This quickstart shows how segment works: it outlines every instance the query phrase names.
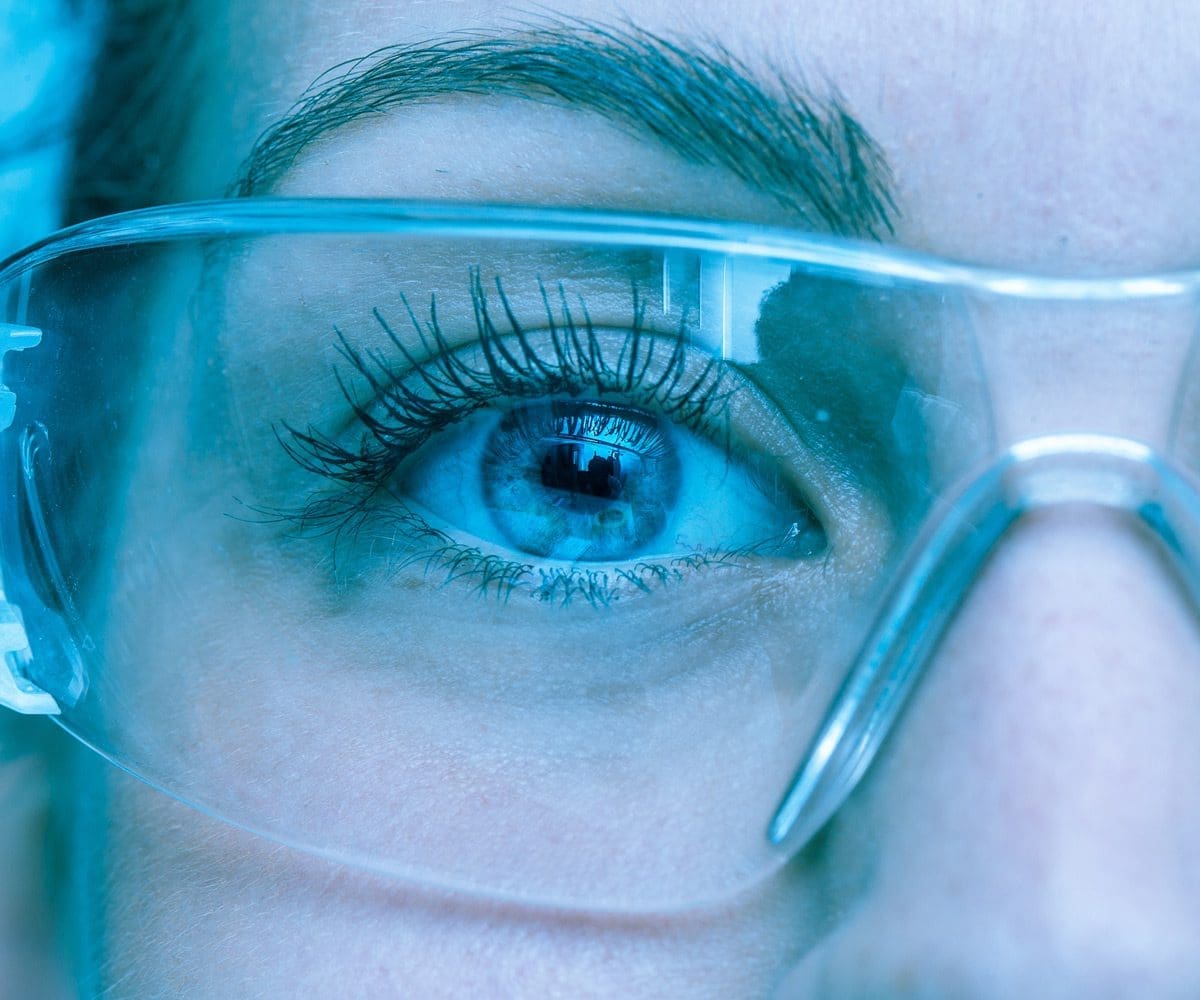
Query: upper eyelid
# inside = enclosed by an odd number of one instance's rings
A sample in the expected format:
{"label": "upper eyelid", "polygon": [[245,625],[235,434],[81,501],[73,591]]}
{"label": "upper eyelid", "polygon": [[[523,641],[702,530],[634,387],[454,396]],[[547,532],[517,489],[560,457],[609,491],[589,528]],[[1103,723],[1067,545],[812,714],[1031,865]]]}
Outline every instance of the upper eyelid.
{"label": "upper eyelid", "polygon": [[[658,408],[675,421],[695,428],[706,415],[721,407],[742,377],[734,377],[730,365],[690,342],[685,319],[669,335],[651,330],[645,319],[644,299],[632,287],[628,321],[610,328],[594,324],[582,297],[573,307],[562,284],[555,288],[555,300],[544,284],[538,284],[545,319],[535,326],[519,320],[498,277],[494,294],[501,307],[495,310],[477,268],[471,271],[471,296],[475,311],[475,337],[454,343],[442,330],[433,298],[424,321],[406,298],[401,298],[414,342],[411,346],[377,307],[372,313],[400,364],[386,358],[379,349],[362,351],[338,330],[339,352],[366,384],[366,399],[360,399],[340,372],[338,382],[356,417],[375,427],[377,421],[371,410],[379,409],[395,422],[408,425],[415,415],[423,428],[436,421],[442,408],[486,403],[505,396],[516,398],[591,389],[601,393],[624,392]],[[496,312],[503,312],[503,328],[497,325]]]}
{"label": "upper eyelid", "polygon": [[[392,358],[380,347],[360,348],[338,330],[339,355],[350,365],[350,373],[336,366],[334,376],[350,410],[335,428],[298,427],[281,420],[275,433],[285,453],[302,469],[343,485],[354,494],[332,503],[323,497],[299,519],[326,523],[358,508],[434,434],[474,411],[499,399],[595,392],[623,394],[632,403],[651,406],[670,419],[715,438],[719,428],[728,428],[724,412],[740,380],[726,363],[689,343],[686,325],[681,323],[669,338],[643,327],[642,298],[631,287],[628,325],[609,329],[594,326],[583,302],[572,311],[563,287],[557,288],[565,311],[556,319],[550,307],[548,291],[538,283],[548,319],[545,326],[530,330],[518,321],[506,300],[501,310],[510,328],[503,331],[490,320],[479,269],[473,269],[471,282],[476,322],[476,339],[454,343],[441,331],[434,299],[424,325],[406,301],[404,307],[422,354],[407,344],[378,309],[372,314],[397,354]],[[549,345],[555,364],[547,363],[535,339]],[[504,299],[503,285],[496,279],[496,293]],[[629,345],[645,337],[640,352]],[[365,393],[355,386],[355,376],[361,377]],[[507,339],[520,347],[496,346]]]}

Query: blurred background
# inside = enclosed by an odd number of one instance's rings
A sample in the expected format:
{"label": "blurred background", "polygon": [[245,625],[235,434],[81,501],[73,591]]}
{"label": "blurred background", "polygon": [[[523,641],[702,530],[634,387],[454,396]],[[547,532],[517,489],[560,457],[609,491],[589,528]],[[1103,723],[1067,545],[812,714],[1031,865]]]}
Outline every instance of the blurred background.
{"label": "blurred background", "polygon": [[[0,260],[59,227],[66,217],[80,111],[91,90],[92,67],[103,42],[106,6],[101,0],[0,0]],[[56,925],[53,901],[62,891],[55,877],[62,840],[53,826],[49,805],[53,792],[46,762],[60,739],[44,719],[24,719],[0,710],[0,999],[65,997],[75,993],[65,959],[67,929]]]}
{"label": "blurred background", "polygon": [[89,86],[91,65],[102,37],[104,6],[101,0],[0,0],[0,259],[61,225],[71,169],[77,114]]}

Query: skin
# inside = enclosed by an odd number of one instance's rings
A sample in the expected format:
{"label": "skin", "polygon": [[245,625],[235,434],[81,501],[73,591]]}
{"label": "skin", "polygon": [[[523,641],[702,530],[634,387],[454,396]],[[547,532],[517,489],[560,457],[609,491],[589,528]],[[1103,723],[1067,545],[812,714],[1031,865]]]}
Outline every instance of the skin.
{"label": "skin", "polygon": [[[1155,547],[1123,518],[1088,508],[1064,507],[1026,518],[1004,542],[968,596],[887,750],[818,843],[762,885],[722,907],[638,919],[549,913],[398,885],[273,846],[201,816],[106,767],[91,776],[107,814],[107,836],[88,853],[87,884],[99,887],[93,942],[110,996],[642,995],[851,997],[1192,996],[1199,990],[1200,804],[1192,763],[1200,749],[1200,638],[1194,612]],[[1112,274],[1189,266],[1200,260],[1200,205],[1195,12],[1185,5],[1113,3],[1087,9],[1018,4],[747,4],[726,11],[665,3],[639,4],[636,23],[651,30],[716,38],[755,68],[770,64],[832,82],[887,155],[897,177],[897,244],[975,262],[1057,273]],[[690,166],[587,115],[517,102],[467,100],[397,113],[312,148],[279,190],[296,195],[377,195],[640,209],[788,224],[795,221],[713,169]],[[1001,440],[1080,427],[1163,441],[1194,318],[1165,308],[1121,306],[1106,311],[982,310],[976,325]],[[496,12],[474,3],[398,6],[265,3],[251,16],[232,10],[219,37],[232,40],[222,78],[237,86],[206,87],[173,193],[182,199],[218,196],[255,137],[322,69],[382,44],[497,24]],[[605,4],[556,5],[555,12],[609,21],[621,12]],[[739,618],[765,634],[775,611]],[[706,638],[753,656],[719,627]]]}

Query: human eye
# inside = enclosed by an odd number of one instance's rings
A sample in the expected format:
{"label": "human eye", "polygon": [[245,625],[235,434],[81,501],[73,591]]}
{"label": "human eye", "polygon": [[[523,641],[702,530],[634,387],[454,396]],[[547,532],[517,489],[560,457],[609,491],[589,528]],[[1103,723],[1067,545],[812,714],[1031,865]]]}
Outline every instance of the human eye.
{"label": "human eye", "polygon": [[[526,596],[544,604],[612,604],[710,571],[731,571],[821,559],[828,547],[827,530],[788,464],[748,442],[741,432],[748,406],[760,419],[767,410],[744,374],[696,341],[686,314],[668,329],[647,322],[645,295],[633,284],[624,295],[624,308],[606,305],[607,323],[594,322],[585,297],[537,279],[532,294],[511,294],[498,275],[487,282],[477,267],[468,274],[473,336],[456,344],[444,329],[435,295],[421,312],[402,296],[402,326],[377,307],[372,312],[382,345],[365,350],[339,331],[337,385],[350,417],[336,433],[284,422],[278,430],[282,449],[315,483],[301,505],[272,510],[279,519],[334,546],[330,563],[344,583],[376,574],[419,574],[429,582],[464,586],[507,601]],[[533,314],[519,305],[532,300],[540,305]]]}

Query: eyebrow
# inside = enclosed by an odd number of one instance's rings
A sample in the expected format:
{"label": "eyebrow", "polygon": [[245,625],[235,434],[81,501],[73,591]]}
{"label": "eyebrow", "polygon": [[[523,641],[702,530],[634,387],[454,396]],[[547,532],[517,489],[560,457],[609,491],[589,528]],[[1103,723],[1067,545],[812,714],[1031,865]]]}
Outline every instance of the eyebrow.
{"label": "eyebrow", "polygon": [[590,110],[638,137],[650,137],[691,163],[719,166],[795,213],[808,225],[837,234],[877,238],[892,231],[891,173],[879,147],[849,111],[837,90],[821,98],[798,82],[776,73],[769,82],[758,80],[743,62],[720,46],[677,43],[632,26],[613,28],[575,21],[540,26],[512,36],[455,35],[419,43],[390,46],[328,70],[309,87],[288,113],[259,137],[228,193],[241,197],[267,193],[311,145],[338,128],[415,103],[425,103],[453,95],[503,96]]}

